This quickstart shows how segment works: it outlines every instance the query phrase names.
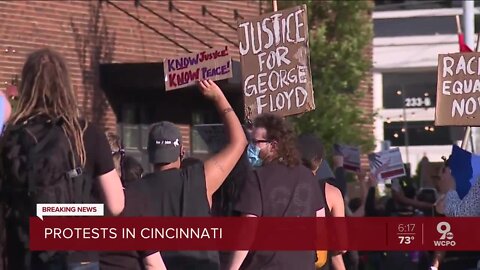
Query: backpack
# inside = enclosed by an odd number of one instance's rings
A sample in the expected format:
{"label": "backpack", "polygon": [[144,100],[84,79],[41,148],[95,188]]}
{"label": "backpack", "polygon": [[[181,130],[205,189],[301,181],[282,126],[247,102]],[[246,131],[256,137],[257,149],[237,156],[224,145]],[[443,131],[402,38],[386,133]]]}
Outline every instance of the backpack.
{"label": "backpack", "polygon": [[77,155],[73,153],[71,144],[62,127],[64,123],[63,118],[54,119],[41,115],[37,115],[15,125],[7,127],[4,135],[1,139],[0,154],[1,201],[4,213],[2,217],[6,230],[6,236],[5,246],[8,269],[65,269],[69,252],[29,252],[29,218],[36,215],[36,203],[91,203],[92,179],[82,168],[74,165],[79,164]]}

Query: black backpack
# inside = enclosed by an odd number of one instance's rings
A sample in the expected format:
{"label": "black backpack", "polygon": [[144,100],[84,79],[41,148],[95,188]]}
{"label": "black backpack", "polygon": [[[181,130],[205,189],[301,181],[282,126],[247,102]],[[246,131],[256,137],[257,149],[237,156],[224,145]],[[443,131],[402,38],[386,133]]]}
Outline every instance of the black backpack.
{"label": "black backpack", "polygon": [[36,215],[36,203],[87,203],[92,202],[91,196],[93,179],[80,167],[74,164],[79,164],[77,155],[72,151],[73,143],[69,141],[62,127],[64,123],[63,119],[53,119],[40,115],[26,120],[16,125],[8,126],[1,140],[0,147],[0,156],[1,200],[4,213],[2,221],[7,235],[4,244],[8,269],[65,269],[68,252],[29,252],[29,218]]}

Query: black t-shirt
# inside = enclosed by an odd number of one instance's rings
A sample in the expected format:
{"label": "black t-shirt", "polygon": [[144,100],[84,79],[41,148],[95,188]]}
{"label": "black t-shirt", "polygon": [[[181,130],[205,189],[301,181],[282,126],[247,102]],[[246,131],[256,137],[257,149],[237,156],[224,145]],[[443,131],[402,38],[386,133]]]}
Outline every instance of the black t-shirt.
{"label": "black t-shirt", "polygon": [[[235,205],[235,210],[245,214],[251,214],[264,217],[315,217],[317,211],[325,207],[322,197],[322,193],[318,182],[310,170],[303,166],[288,167],[276,162],[266,164],[259,168],[248,177],[243,187],[238,201]],[[272,251],[258,251],[256,252],[250,252],[242,265],[241,269],[315,269],[315,251],[278,252]]]}
{"label": "black t-shirt", "polygon": [[[138,215],[143,216],[186,217],[210,217],[210,208],[207,200],[205,174],[203,164],[196,164],[180,169],[172,169],[164,171],[151,173],[145,176],[139,181],[133,184],[126,189],[126,212],[132,212],[138,210]],[[161,254],[167,269],[197,269],[214,270],[219,269],[219,259],[218,252],[214,251],[162,251]]]}
{"label": "black t-shirt", "polygon": [[[86,158],[85,171],[91,175],[92,175],[94,183],[93,188],[93,192],[94,200],[101,202],[101,192],[99,184],[96,178],[113,170],[114,170],[113,160],[110,147],[105,134],[101,129],[94,125],[89,124],[84,133],[84,143],[86,154]],[[69,257],[69,261],[75,262],[98,261],[99,257],[97,252],[74,252]]]}

